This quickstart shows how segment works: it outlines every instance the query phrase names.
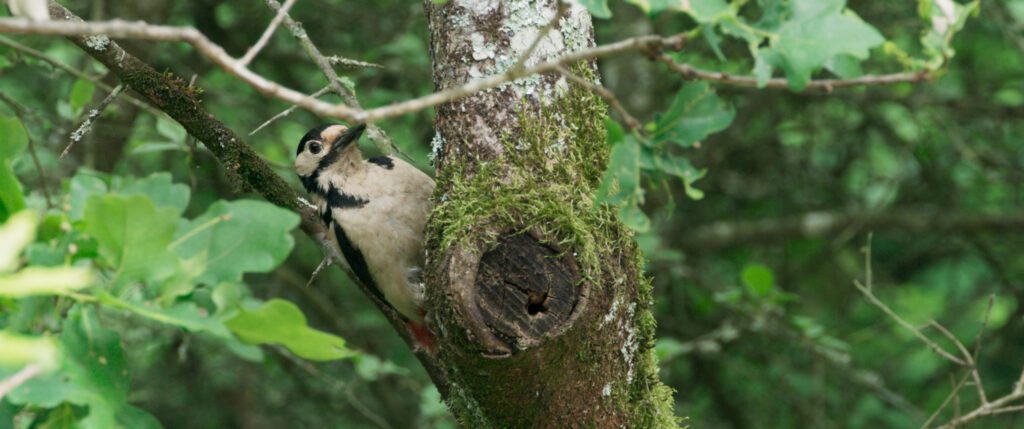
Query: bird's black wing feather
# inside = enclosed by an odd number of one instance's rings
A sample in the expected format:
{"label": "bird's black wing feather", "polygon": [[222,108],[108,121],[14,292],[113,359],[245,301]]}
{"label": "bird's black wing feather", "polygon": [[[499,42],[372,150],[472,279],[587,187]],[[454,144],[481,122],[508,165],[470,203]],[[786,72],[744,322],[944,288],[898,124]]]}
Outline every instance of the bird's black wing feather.
{"label": "bird's black wing feather", "polygon": [[332,221],[336,238],[343,256],[346,260],[360,282],[372,290],[375,296],[385,303],[388,302],[382,294],[372,277],[365,259],[361,252],[356,248],[339,223]]}

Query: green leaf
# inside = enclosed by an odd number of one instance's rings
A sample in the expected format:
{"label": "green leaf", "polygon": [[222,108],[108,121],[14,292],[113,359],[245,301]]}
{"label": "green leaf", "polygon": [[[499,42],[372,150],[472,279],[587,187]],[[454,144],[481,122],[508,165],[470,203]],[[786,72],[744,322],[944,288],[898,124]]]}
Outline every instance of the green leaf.
{"label": "green leaf", "polygon": [[99,245],[99,253],[116,271],[116,278],[122,282],[159,280],[169,277],[178,269],[178,261],[169,247],[180,218],[173,207],[156,208],[150,199],[142,196],[96,195],[87,200],[85,210],[85,231],[95,237]]}
{"label": "green leaf", "polygon": [[650,228],[650,221],[639,207],[643,200],[643,191],[640,181],[640,145],[630,136],[624,141],[613,146],[611,152],[609,166],[604,176],[596,197],[596,203],[605,203],[619,206],[619,214],[624,224],[633,229],[642,232]]}
{"label": "green leaf", "polygon": [[97,296],[100,302],[110,307],[128,311],[142,317],[161,323],[182,328],[194,332],[207,332],[219,337],[226,338],[230,337],[230,333],[219,319],[211,317],[194,303],[190,302],[183,302],[175,304],[167,308],[149,306],[135,303],[120,299],[104,292],[99,292]]}
{"label": "green leaf", "polygon": [[627,141],[612,146],[608,168],[605,173],[601,186],[598,191],[597,202],[602,203],[617,204],[628,200],[641,192],[640,185],[640,172],[639,145],[631,141]]}
{"label": "green leaf", "polygon": [[646,147],[642,149],[641,156],[643,168],[653,171],[662,172],[677,177],[682,180],[687,196],[695,200],[702,199],[704,195],[702,191],[694,187],[694,183],[705,176],[708,170],[704,169],[698,169],[693,166],[687,158],[661,152],[656,153],[650,148]]}
{"label": "green leaf", "polygon": [[736,113],[734,108],[718,98],[708,82],[687,83],[677,94],[672,104],[666,112],[657,118],[655,129],[652,135],[654,143],[669,141],[684,147],[689,147],[713,133],[721,131],[728,127],[732,122]]}
{"label": "green leaf", "polygon": [[764,298],[769,296],[775,291],[774,276],[772,270],[768,267],[762,264],[752,264],[744,267],[741,274],[741,278],[749,293],[756,298]]}
{"label": "green leaf", "polygon": [[919,12],[928,14],[922,16],[927,26],[921,37],[921,42],[928,57],[927,66],[932,69],[938,68],[955,55],[952,45],[953,36],[963,29],[968,17],[977,12],[980,6],[980,2],[976,0],[964,5],[957,3],[952,0],[929,0],[929,8],[919,7]]}
{"label": "green leaf", "polygon": [[178,231],[175,243],[177,252],[183,259],[198,260],[203,267],[195,281],[213,286],[223,282],[240,282],[245,272],[268,272],[280,264],[291,251],[294,243],[290,231],[299,224],[299,217],[295,213],[266,202],[250,200],[240,200],[232,202],[219,201],[211,206],[206,213],[190,222]]}
{"label": "green leaf", "polygon": [[78,79],[73,86],[70,94],[69,103],[71,110],[74,116],[78,116],[84,107],[92,98],[95,91],[95,84],[87,80],[82,79]]}
{"label": "green leaf", "polygon": [[255,344],[276,344],[284,346],[297,355],[307,359],[321,361],[341,359],[354,356],[353,352],[346,348],[343,338],[309,328],[305,318],[300,309],[290,302],[278,299],[272,299],[256,310],[241,309],[238,315],[226,321],[225,325],[245,342]]}
{"label": "green leaf", "polygon": [[69,215],[71,220],[76,221],[82,219],[85,209],[86,201],[94,195],[100,195],[108,193],[108,188],[105,181],[95,173],[82,171],[78,173],[69,181],[68,192],[70,203]]}
{"label": "green leaf", "polygon": [[60,338],[60,344],[64,351],[60,371],[31,380],[13,391],[8,398],[15,404],[29,404],[46,408],[51,408],[63,402],[68,402],[88,407],[88,415],[79,423],[79,427],[90,429],[105,429],[118,427],[116,421],[121,408],[125,406],[130,382],[118,333],[101,327],[93,312],[81,306],[76,306],[70,311]]}
{"label": "green leaf", "polygon": [[0,221],[4,221],[12,214],[25,208],[25,204],[21,186],[17,179],[11,166],[12,161],[19,157],[27,145],[29,136],[22,123],[18,118],[0,115]]}
{"label": "green leaf", "polygon": [[35,364],[48,371],[56,368],[60,357],[58,345],[54,338],[46,337],[27,336],[5,331],[0,331],[0,366],[18,368],[31,364]]}
{"label": "green leaf", "polygon": [[582,5],[588,10],[593,17],[604,19],[610,18],[612,14],[608,6],[608,0],[580,0]]}
{"label": "green leaf", "polygon": [[18,256],[35,237],[38,219],[36,213],[26,210],[13,215],[0,227],[0,243],[4,243],[0,248],[0,273],[11,271],[18,266]]}
{"label": "green leaf", "polygon": [[29,267],[13,274],[0,276],[0,296],[16,298],[37,295],[58,295],[84,288],[92,283],[93,278],[91,269],[84,267]]}
{"label": "green leaf", "polygon": [[133,429],[161,429],[162,425],[153,415],[137,407],[129,405],[125,405],[118,411],[117,420],[121,427]]}
{"label": "green leaf", "polygon": [[16,117],[9,117],[0,115],[0,147],[0,160],[5,160],[10,161],[18,157],[28,145],[28,135],[27,131],[20,120]]}
{"label": "green leaf", "polygon": [[[758,52],[759,67],[779,68],[784,70],[788,78],[790,88],[799,91],[806,87],[813,73],[825,66],[827,62],[838,55],[844,54],[859,60],[867,59],[871,48],[881,45],[886,40],[875,28],[865,22],[851,10],[845,9],[845,0],[793,0],[790,4],[791,18],[782,24],[778,31],[778,36],[772,40],[771,46]],[[758,71],[759,81],[763,86],[766,75],[763,69]]]}
{"label": "green leaf", "polygon": [[354,356],[353,361],[357,374],[364,380],[371,381],[375,381],[384,375],[403,375],[409,373],[406,369],[397,365],[389,360],[385,361],[376,356],[368,354],[361,354]]}
{"label": "green leaf", "polygon": [[699,23],[711,23],[728,16],[735,16],[735,12],[725,0],[676,0],[671,8],[683,11],[690,15]]}
{"label": "green leaf", "polygon": [[187,208],[190,197],[189,187],[183,184],[176,184],[172,182],[172,176],[164,172],[152,174],[146,178],[129,180],[114,192],[124,195],[145,195],[158,207],[173,207],[179,215]]}
{"label": "green leaf", "polygon": [[216,286],[212,293],[212,299],[217,307],[218,314],[237,307],[242,301],[243,295],[242,288],[236,284],[232,283],[223,283]]}

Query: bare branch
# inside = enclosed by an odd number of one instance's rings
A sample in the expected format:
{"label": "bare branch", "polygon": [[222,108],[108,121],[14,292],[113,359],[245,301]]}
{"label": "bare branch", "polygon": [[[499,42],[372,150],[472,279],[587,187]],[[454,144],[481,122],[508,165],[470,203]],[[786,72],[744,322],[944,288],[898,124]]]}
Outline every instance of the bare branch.
{"label": "bare branch", "polygon": [[307,282],[306,287],[311,287],[313,284],[324,270],[332,265],[332,260],[330,256],[327,256],[321,261],[310,276]]}
{"label": "bare branch", "polygon": [[13,375],[1,381],[0,382],[0,399],[21,385],[42,373],[42,368],[36,364],[29,364]]}
{"label": "bare branch", "polygon": [[[358,100],[353,92],[343,86],[336,72],[333,68],[331,59],[324,56],[310,38],[302,26],[285,12],[284,17],[285,25],[310,57],[318,66],[328,81],[329,86],[344,100],[346,104],[356,109],[363,110]],[[368,137],[380,148],[392,152],[397,152],[408,158],[394,143],[383,130],[370,123],[367,130]],[[267,4],[273,9],[281,11],[280,3],[276,0],[266,0]]]}
{"label": "bare branch", "polygon": [[[889,307],[875,296],[873,292],[873,281],[869,276],[867,283],[863,284],[858,280],[854,280],[853,284],[868,300],[872,304],[880,309],[898,324],[913,334],[926,345],[940,356],[960,366],[968,366],[967,362],[949,353],[921,332],[922,331],[902,318]],[[865,255],[865,267],[871,266],[871,245],[870,239],[864,251]]]}
{"label": "bare branch", "polygon": [[602,98],[615,110],[619,113],[626,125],[631,130],[638,130],[642,129],[641,123],[626,110],[613,92],[602,86],[594,83],[573,73],[565,67],[558,66],[557,70],[568,79],[592,91]]}
{"label": "bare branch", "polygon": [[941,233],[961,231],[1010,231],[1024,228],[1024,211],[1000,213],[987,213],[959,212],[928,208],[900,208],[882,212],[862,211],[817,211],[781,218],[749,221],[745,220],[727,220],[696,226],[676,241],[684,247],[698,247],[702,250],[761,242],[771,242],[799,238],[810,238],[833,235],[849,229],[864,230],[893,229],[925,233]]}
{"label": "bare branch", "polygon": [[[332,104],[321,101],[260,76],[231,56],[221,47],[194,28],[153,25],[142,22],[131,22],[120,20],[89,22],[54,20],[43,22],[35,22],[19,18],[0,18],[0,33],[57,35],[66,36],[91,36],[90,41],[97,48],[102,48],[110,41],[106,37],[162,41],[175,41],[189,43],[201,54],[229,73],[251,86],[263,95],[294,104],[321,116],[332,117],[355,123],[372,122],[413,112],[428,108],[533,75],[558,71],[557,67],[570,65],[582,60],[617,54],[629,51],[657,52],[663,49],[680,49],[688,39],[686,33],[667,37],[657,36],[640,36],[605,45],[570,53],[553,60],[519,70],[511,69],[503,73],[469,82],[464,85],[395,104],[366,110],[343,104]],[[51,6],[62,7],[51,1]],[[283,22],[288,26],[288,17]]]}
{"label": "bare branch", "polygon": [[325,58],[333,65],[338,65],[351,68],[383,68],[385,67],[379,64],[356,60],[334,55],[328,56]]}
{"label": "bare branch", "polygon": [[121,93],[125,88],[123,84],[116,86],[95,108],[90,110],[86,118],[71,135],[69,142],[58,158],[59,160],[64,158],[69,152],[75,143],[80,141],[91,131],[93,123],[106,109]]}
{"label": "bare branch", "polygon": [[[142,22],[131,22],[120,20],[93,22],[54,20],[43,22],[37,22],[19,18],[0,19],[0,33],[29,34],[42,34],[66,36],[89,36],[89,47],[101,52],[111,43],[109,38],[128,38],[146,40],[187,42],[201,54],[223,69],[251,86],[263,95],[299,105],[322,116],[336,117],[357,122],[356,118],[362,115],[360,110],[343,105],[334,105],[313,99],[304,94],[269,80],[252,71],[230,55],[220,46],[212,42],[195,28],[152,25]],[[51,1],[51,13],[54,6],[64,8],[58,4]]]}
{"label": "bare branch", "polygon": [[[251,136],[268,126],[275,121],[291,114],[295,110],[300,107],[297,105],[293,105],[267,120],[249,133],[248,135]],[[322,96],[331,90],[330,84],[311,95],[311,97],[317,98]]]}
{"label": "bare branch", "polygon": [[[922,428],[927,428],[948,405],[952,401],[954,405],[953,418],[938,428],[943,429],[956,428],[983,417],[1010,412],[1024,411],[1024,405],[1014,403],[1024,398],[1024,372],[1011,392],[997,399],[989,401],[984,390],[983,382],[976,365],[977,354],[980,349],[981,333],[977,335],[974,355],[946,328],[934,321],[930,321],[928,325],[938,330],[957,346],[964,359],[959,359],[944,350],[926,336],[917,328],[909,324],[873,295],[870,284],[864,285],[855,279],[854,284],[871,303],[881,309],[891,318],[916,336],[939,355],[966,368],[967,372],[959,382],[953,382],[953,387],[951,392],[936,411],[923,423]],[[966,414],[961,414],[959,393],[969,378],[973,380],[979,397],[980,405]],[[990,297],[982,328],[983,332],[987,327],[994,297]],[[870,268],[870,240],[865,251],[866,266]]]}
{"label": "bare branch", "polygon": [[977,365],[972,355],[967,349],[962,342],[957,339],[947,328],[933,320],[928,325],[938,330],[957,347],[967,364],[970,376],[976,389],[979,399],[982,404],[987,404],[988,400],[984,388],[983,382],[978,371]]}
{"label": "bare branch", "polygon": [[511,69],[505,72],[471,81],[463,85],[392,105],[377,108],[366,112],[365,117],[368,121],[396,116],[431,107],[500,86],[506,83],[534,75],[557,71],[558,67],[566,67],[583,60],[619,54],[630,51],[658,51],[662,49],[681,49],[688,39],[688,35],[684,33],[668,37],[656,36],[640,36],[601,46],[569,53],[553,60],[519,70]]}
{"label": "bare branch", "polygon": [[525,51],[521,55],[511,69],[516,70],[521,69],[533,54],[541,42],[559,22],[569,9],[565,1],[561,0],[557,0],[557,7],[554,15],[545,26],[540,29],[534,39]]}
{"label": "bare branch", "polygon": [[256,43],[253,45],[239,61],[243,65],[248,65],[265,46],[291,8],[295,4],[296,0],[287,0],[283,6],[277,10],[277,13]]}
{"label": "bare branch", "polygon": [[935,420],[954,398],[958,398],[959,391],[961,390],[970,376],[970,374],[965,374],[960,380],[959,382],[954,385],[951,391],[940,405],[929,417],[921,427],[924,429],[930,427],[931,423]]}
{"label": "bare branch", "polygon": [[[43,168],[38,156],[35,145],[35,140],[31,135],[31,133],[27,133],[29,153],[39,176],[40,184],[46,203],[48,210],[54,207],[47,182],[47,176]],[[0,92],[0,100],[7,104],[27,128],[28,126],[28,115],[38,116],[28,108],[22,105],[2,92]]]}
{"label": "bare branch", "polygon": [[[741,87],[756,88],[789,89],[789,81],[784,78],[770,78],[761,86],[756,77],[735,75],[722,72],[702,70],[686,64],[677,63],[667,55],[661,54],[654,58],[667,65],[670,70],[690,80],[701,80]],[[836,89],[860,86],[868,86],[887,85],[901,83],[917,83],[928,79],[931,75],[926,71],[906,72],[881,75],[870,75],[849,79],[827,79],[811,80],[804,89],[831,92]]]}
{"label": "bare branch", "polygon": [[903,319],[890,308],[876,297],[870,289],[859,281],[855,280],[854,284],[859,291],[867,298],[869,302],[877,307],[901,326],[909,331],[939,355],[949,361],[961,366],[967,366],[966,362],[943,349],[936,343],[923,334],[920,330]]}

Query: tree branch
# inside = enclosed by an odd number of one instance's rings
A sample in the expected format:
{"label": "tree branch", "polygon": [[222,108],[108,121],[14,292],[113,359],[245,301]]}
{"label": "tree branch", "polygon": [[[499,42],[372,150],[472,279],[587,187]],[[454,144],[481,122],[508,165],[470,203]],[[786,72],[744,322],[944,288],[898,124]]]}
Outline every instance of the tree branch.
{"label": "tree branch", "polygon": [[[308,55],[318,66],[328,81],[328,86],[348,105],[356,109],[363,110],[355,94],[343,86],[332,64],[332,58],[326,57],[312,41],[300,23],[291,18],[287,11],[287,5],[283,6],[276,0],[266,0],[268,6],[277,11],[283,18],[286,27],[299,42]],[[367,128],[367,135],[378,147],[394,152],[402,153],[399,149],[385,132],[377,126],[370,124]]]}
{"label": "tree branch", "polygon": [[[321,246],[322,250],[342,268],[341,258],[329,242],[326,231],[313,206],[300,196],[280,177],[275,174],[268,164],[235,133],[202,107],[196,90],[180,77],[161,73],[127,52],[114,42],[97,43],[95,37],[75,36],[68,38],[84,51],[103,64],[121,80],[124,85],[133,89],[184,127],[187,132],[205,145],[217,158],[237,188],[251,188],[276,205],[294,210],[301,215],[301,229]],[[414,341],[400,315],[386,303],[377,298],[366,286],[356,282],[363,292],[369,296],[403,339],[410,346],[441,393],[447,394],[447,380],[433,356],[413,348]],[[58,21],[79,20],[77,16],[55,2],[50,2],[51,17]],[[351,279],[357,278],[349,273]]]}
{"label": "tree branch", "polygon": [[679,245],[688,248],[712,249],[752,243],[809,238],[833,235],[850,228],[858,230],[881,229],[897,229],[914,232],[941,232],[1024,229],[1024,211],[1001,213],[982,213],[954,212],[926,209],[899,209],[887,212],[857,212],[821,211],[774,219],[721,221],[695,227],[686,233],[678,241]]}
{"label": "tree branch", "polygon": [[[752,76],[743,76],[714,71],[702,70],[686,64],[677,63],[667,55],[662,54],[655,57],[656,60],[667,65],[670,70],[690,80],[701,80],[742,87],[756,88],[789,89],[788,79],[783,78],[773,78],[766,80],[763,86],[759,85],[757,78]],[[827,92],[831,92],[835,89],[859,86],[886,85],[900,83],[917,83],[929,78],[929,72],[925,71],[906,72],[882,75],[870,75],[849,79],[825,79],[813,80],[808,83],[804,90],[817,90]]]}
{"label": "tree branch", "polygon": [[[686,33],[672,36],[640,36],[605,45],[568,53],[557,59],[525,68],[513,68],[503,73],[475,80],[460,86],[391,105],[365,110],[342,104],[332,104],[324,102],[264,78],[251,70],[194,28],[153,25],[142,22],[131,22],[120,20],[93,22],[83,22],[79,20],[35,22],[20,18],[0,18],[0,33],[57,35],[66,36],[93,36],[88,38],[100,51],[111,41],[106,37],[162,41],[175,41],[189,43],[201,54],[229,73],[251,86],[263,95],[294,104],[320,116],[337,118],[355,123],[372,122],[421,110],[483,91],[529,76],[557,71],[560,66],[569,66],[579,61],[631,51],[645,51],[652,54],[665,49],[679,50],[688,39]],[[50,4],[63,8],[54,1]]]}
{"label": "tree branch", "polygon": [[283,6],[279,7],[275,16],[271,21],[261,36],[239,61],[243,65],[247,66],[266,45],[273,34],[282,21],[287,17],[288,10],[293,6],[296,0],[287,0]]}

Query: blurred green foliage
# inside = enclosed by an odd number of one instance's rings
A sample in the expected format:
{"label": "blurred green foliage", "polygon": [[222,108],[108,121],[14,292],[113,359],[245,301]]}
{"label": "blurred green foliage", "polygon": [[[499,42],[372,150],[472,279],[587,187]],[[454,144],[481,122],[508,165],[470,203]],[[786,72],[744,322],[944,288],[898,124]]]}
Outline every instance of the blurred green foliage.
{"label": "blurred green foliage", "polygon": [[[1024,203],[1024,0],[904,2],[779,0],[582,1],[595,16],[599,44],[641,34],[689,33],[694,39],[672,58],[702,68],[765,79],[784,78],[791,89],[803,89],[811,79],[926,70],[935,76],[931,82],[841,90],[828,94],[734,88],[701,82],[688,82],[635,54],[601,60],[602,80],[645,126],[635,131],[607,122],[611,156],[602,195],[636,231],[654,279],[662,378],[677,391],[677,411],[698,428],[780,427],[917,428],[948,396],[953,368],[861,298],[850,282],[866,275],[862,248],[871,229],[875,293],[912,324],[940,321],[962,340],[972,342],[988,312],[988,327],[978,361],[991,398],[1007,392],[1020,375],[1024,340],[1024,237],[977,227],[951,230],[907,229],[900,225],[850,226],[835,234],[782,234],[763,241],[731,241],[712,246],[686,238],[706,225],[751,221],[772,222],[807,213],[882,213],[912,209],[937,216],[1019,212]],[[339,270],[329,270],[309,288],[305,283],[323,256],[296,228],[297,216],[254,199],[251,190],[233,189],[214,158],[171,120],[125,102],[126,91],[63,160],[58,158],[86,112],[107,95],[105,89],[5,44],[0,51],[0,106],[0,335],[0,380],[35,364],[43,373],[0,400],[0,428],[127,427],[368,427],[454,427],[435,389],[386,321]],[[383,68],[338,68],[366,106],[378,106],[432,92],[428,30],[418,1],[298,3],[292,12],[324,53],[380,64]],[[195,27],[236,56],[244,53],[274,14],[259,3],[196,1],[72,2],[63,3],[87,19],[123,18]],[[262,97],[182,44],[125,41],[126,48],[157,68],[195,79],[207,109],[232,128],[245,134],[288,106]],[[310,93],[324,86],[322,75],[287,31],[279,30],[251,67],[269,78]],[[321,120],[299,110],[246,139],[278,172],[300,188],[289,165],[297,138]],[[433,112],[428,110],[379,123],[416,164],[427,170]],[[20,37],[16,40],[114,87],[118,82],[68,42],[45,37]],[[982,422],[979,427],[1015,427],[1021,417],[1007,415]],[[966,390],[959,406],[971,410],[978,400]]]}

